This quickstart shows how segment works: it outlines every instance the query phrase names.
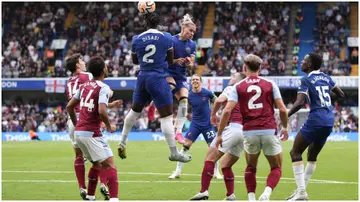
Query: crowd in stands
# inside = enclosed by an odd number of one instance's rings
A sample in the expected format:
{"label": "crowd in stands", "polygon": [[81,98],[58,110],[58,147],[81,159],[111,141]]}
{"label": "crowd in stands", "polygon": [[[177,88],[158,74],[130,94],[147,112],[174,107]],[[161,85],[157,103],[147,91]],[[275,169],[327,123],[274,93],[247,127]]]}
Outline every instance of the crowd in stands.
{"label": "crowd in stands", "polygon": [[[100,54],[104,57],[109,68],[109,77],[134,76],[138,67],[132,63],[130,55],[132,36],[145,30],[144,21],[136,8],[136,2],[62,2],[58,3],[44,2],[4,2],[2,11],[3,26],[2,61],[2,77],[8,78],[27,77],[67,77],[71,73],[64,69],[63,60],[68,55],[79,52],[84,55],[84,60],[88,61],[90,57]],[[242,70],[244,57],[251,52],[260,55],[264,61],[260,74],[264,76],[284,75],[287,44],[287,35],[291,8],[290,3],[280,2],[216,2],[214,40],[220,52],[213,55],[214,50],[210,49],[206,52],[198,48],[198,56],[207,55],[205,76],[228,76],[234,72]],[[316,14],[317,25],[314,29],[314,51],[322,55],[325,62],[321,70],[331,75],[348,75],[351,70],[349,59],[340,59],[340,48],[346,45],[349,25],[349,3],[341,2],[333,6],[325,7]],[[204,19],[207,13],[207,3],[197,2],[157,2],[157,11],[162,17],[162,23],[161,30],[175,34],[180,32],[180,21],[183,15],[187,13],[193,16],[197,29],[195,40],[201,36]],[[301,8],[296,11],[296,22],[293,55],[293,75],[296,75],[298,62],[300,25],[304,18]],[[51,46],[53,39],[67,39],[68,43],[64,50],[58,50]]]}
{"label": "crowd in stands", "polygon": [[[136,70],[130,58],[131,40],[134,35],[145,31],[145,23],[136,8],[136,2],[111,2],[107,3],[91,2],[74,2],[68,3],[32,2],[18,3],[3,3],[3,11],[4,33],[2,47],[2,56],[3,77],[9,78],[26,77],[67,77],[70,73],[63,68],[63,59],[68,55],[79,52],[83,55],[86,63],[92,56],[99,54],[104,57],[109,69],[110,76],[116,77],[121,76],[134,76]],[[207,8],[204,3],[186,2],[174,2],[168,3],[160,1],[157,5],[157,11],[162,17],[163,23],[162,30],[174,34],[181,33],[180,20],[187,12],[192,16],[197,28],[196,40],[201,32],[202,20],[207,12]],[[64,51],[56,51],[51,46],[52,39],[68,39],[68,45]]]}
{"label": "crowd in stands", "polygon": [[244,57],[249,53],[253,53],[262,57],[264,62],[262,66],[260,74],[264,76],[277,75],[283,75],[285,71],[285,57],[287,45],[287,29],[289,22],[290,6],[286,3],[246,2],[234,2],[218,3],[217,1],[216,6],[214,36],[214,40],[218,43],[219,49],[219,54],[215,54],[214,57],[209,57],[206,65],[209,70],[208,75],[219,76],[229,76],[231,73],[242,70]]}
{"label": "crowd in stands", "polygon": [[351,71],[350,67],[350,62],[348,58],[340,59],[340,49],[346,47],[347,42],[347,38],[349,34],[350,6],[349,2],[340,2],[333,6],[325,7],[318,12],[316,16],[317,25],[314,29],[315,41],[314,51],[318,53],[323,56],[323,62],[322,71],[330,75],[349,75]]}
{"label": "crowd in stands", "polygon": [[[341,59],[340,52],[342,48],[346,48],[347,38],[349,34],[350,7],[349,2],[343,2],[335,3],[334,1],[333,5],[324,3],[317,11],[316,16],[316,25],[313,30],[314,38],[313,45],[314,43],[314,51],[323,57],[323,64],[321,68],[321,71],[327,74],[337,76],[349,75],[351,71],[351,66],[348,57]],[[300,33],[299,23],[301,23],[303,16],[301,8],[297,9],[297,17],[295,35],[295,41],[293,53],[293,75],[296,75],[297,71],[296,71],[298,63],[299,43],[298,36]]]}
{"label": "crowd in stands", "polygon": [[[65,108],[66,103],[56,103],[51,106],[41,102],[32,102],[26,103],[9,101],[5,101],[2,106],[2,132],[28,132],[31,130],[38,132],[67,132],[67,122],[68,118]],[[336,104],[334,108],[335,121],[334,132],[354,132],[358,131],[358,120],[357,107],[342,107],[335,103]],[[150,105],[144,109],[133,129],[135,131],[141,131],[160,132],[160,126],[159,115],[154,106]],[[123,127],[125,115],[128,113],[131,108],[131,101],[126,101],[120,108],[108,109],[109,120],[117,125],[117,131],[120,131]],[[289,124],[292,132],[298,131],[302,123],[296,114],[290,118]],[[191,122],[192,117],[191,110],[189,110],[187,120],[183,129],[184,132],[188,130]],[[175,103],[174,108],[174,117],[176,117],[177,111],[177,106]],[[150,115],[154,113],[147,113],[152,110],[152,111],[156,110],[155,117]],[[307,113],[303,114],[302,122],[307,118]],[[220,117],[221,110],[217,113]]]}
{"label": "crowd in stands", "polygon": [[39,3],[23,2],[19,3],[15,2],[2,3],[3,18],[2,53],[2,77],[10,78],[11,77],[33,77],[64,76],[64,69],[59,65],[54,68],[54,64],[60,64],[62,60],[55,56],[55,51],[50,48],[53,39],[61,37],[66,37],[65,33],[64,24],[68,11],[62,2],[54,3]]}

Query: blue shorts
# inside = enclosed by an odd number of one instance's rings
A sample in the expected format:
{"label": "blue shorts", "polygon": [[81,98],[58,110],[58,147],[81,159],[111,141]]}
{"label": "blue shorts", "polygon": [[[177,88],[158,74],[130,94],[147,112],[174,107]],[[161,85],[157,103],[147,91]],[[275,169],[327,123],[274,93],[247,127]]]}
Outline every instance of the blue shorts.
{"label": "blue shorts", "polygon": [[205,140],[208,144],[210,144],[216,136],[216,134],[214,130],[213,126],[203,127],[198,126],[193,124],[191,124],[189,130],[185,136],[185,137],[193,142],[195,142],[199,135],[202,134]]}
{"label": "blue shorts", "polygon": [[147,75],[139,75],[137,78],[136,86],[135,90],[133,94],[133,101],[135,104],[142,105],[147,105],[153,100],[156,107],[157,108],[167,105],[172,104],[173,102],[173,96],[171,92],[170,88],[166,79],[164,76],[159,76],[153,75],[155,76]]}
{"label": "blue shorts", "polygon": [[324,126],[314,126],[307,123],[309,122],[305,122],[305,124],[301,127],[300,132],[300,133],[305,139],[309,144],[314,144],[312,143],[319,145],[324,146],[328,137],[332,131],[332,128],[334,127]]}
{"label": "blue shorts", "polygon": [[169,73],[168,76],[174,78],[175,82],[176,82],[176,86],[174,90],[172,91],[174,94],[178,92],[181,88],[184,88],[189,89],[189,85],[188,85],[186,77],[182,76],[176,75]]}

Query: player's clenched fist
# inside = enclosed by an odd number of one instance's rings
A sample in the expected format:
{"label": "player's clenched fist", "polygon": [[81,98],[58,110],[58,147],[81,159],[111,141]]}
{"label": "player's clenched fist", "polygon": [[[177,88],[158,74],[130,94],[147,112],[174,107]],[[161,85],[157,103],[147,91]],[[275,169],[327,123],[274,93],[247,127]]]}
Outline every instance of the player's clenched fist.
{"label": "player's clenched fist", "polygon": [[119,107],[123,104],[123,100],[119,99],[120,100],[116,100],[112,102],[114,106],[115,107]]}
{"label": "player's clenched fist", "polygon": [[284,130],[282,129],[280,133],[280,137],[281,141],[285,141],[288,140],[288,130]]}
{"label": "player's clenched fist", "polygon": [[218,119],[216,115],[211,115],[211,124],[215,126],[217,126],[218,122]]}

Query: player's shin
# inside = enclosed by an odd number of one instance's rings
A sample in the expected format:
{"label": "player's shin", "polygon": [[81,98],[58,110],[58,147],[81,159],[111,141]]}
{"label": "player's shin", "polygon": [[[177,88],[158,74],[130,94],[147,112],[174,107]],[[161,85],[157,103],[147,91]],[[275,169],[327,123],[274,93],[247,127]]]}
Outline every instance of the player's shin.
{"label": "player's shin", "polygon": [[182,97],[179,102],[178,111],[176,119],[175,127],[176,129],[176,133],[182,133],[182,131],[184,124],[186,120],[187,113],[187,109],[188,101],[186,97]]}
{"label": "player's shin", "polygon": [[210,185],[211,180],[214,174],[214,169],[215,163],[212,161],[206,161],[204,165],[204,166],[201,179],[201,189],[200,191],[201,193],[207,191]]}
{"label": "player's shin", "polygon": [[[181,173],[183,165],[185,164],[181,162],[177,162],[176,172],[179,173]],[[186,154],[188,150],[189,149],[187,149],[183,147],[180,152],[181,153]]]}
{"label": "player's shin", "polygon": [[110,199],[117,199],[118,197],[118,182],[117,169],[115,168],[111,168],[111,167],[105,170],[107,170],[107,175],[108,185],[109,189]]}
{"label": "player's shin", "polygon": [[305,183],[304,170],[304,166],[303,161],[296,161],[292,163],[292,164],[294,175],[295,180],[297,185],[297,189],[300,190],[305,190]]}
{"label": "player's shin", "polygon": [[98,178],[100,174],[100,168],[99,168],[91,167],[88,174],[88,193],[87,198],[91,200],[94,199],[95,199],[95,195],[96,187],[98,182]]}
{"label": "player's shin", "polygon": [[136,123],[136,119],[139,117],[141,113],[136,112],[131,109],[129,113],[126,116],[124,122],[124,126],[122,131],[122,135],[120,139],[120,145],[121,143],[124,147],[125,146],[127,142],[127,138],[130,131],[135,124]]}
{"label": "player's shin", "polygon": [[269,174],[267,179],[266,186],[264,193],[269,197],[271,193],[274,189],[280,180],[281,175],[282,173],[282,169],[280,167],[276,166],[276,167],[271,168],[271,170],[270,174]]}
{"label": "player's shin", "polygon": [[244,179],[245,179],[246,186],[248,193],[249,200],[257,200],[255,199],[256,183],[256,168],[254,168],[250,166],[248,166],[245,171]]}
{"label": "player's shin", "polygon": [[170,149],[172,155],[174,155],[178,154],[177,148],[176,147],[176,143],[174,137],[174,133],[173,120],[172,115],[167,117],[161,118],[160,117],[161,128],[162,132],[164,135]]}
{"label": "player's shin", "polygon": [[306,165],[304,177],[305,179],[305,185],[306,187],[310,179],[316,168],[316,162],[312,162],[308,161],[307,165]]}
{"label": "player's shin", "polygon": [[224,180],[227,191],[226,197],[227,196],[229,196],[234,193],[234,175],[231,167],[226,167],[228,168],[222,168],[222,171],[224,175]]}
{"label": "player's shin", "polygon": [[77,157],[74,162],[74,167],[76,175],[78,181],[79,187],[80,188],[86,189],[85,178],[85,168],[84,161],[83,157]]}
{"label": "player's shin", "polygon": [[107,184],[107,180],[106,169],[102,167],[100,171],[100,184],[102,184],[106,185]]}

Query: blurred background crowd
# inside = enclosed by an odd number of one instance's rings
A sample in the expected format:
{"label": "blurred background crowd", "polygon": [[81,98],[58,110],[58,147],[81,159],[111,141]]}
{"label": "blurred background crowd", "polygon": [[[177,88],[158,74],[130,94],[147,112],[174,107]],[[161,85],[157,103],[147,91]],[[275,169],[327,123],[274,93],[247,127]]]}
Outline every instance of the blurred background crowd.
{"label": "blurred background crowd", "polygon": [[[244,57],[251,52],[257,54],[264,58],[260,73],[264,76],[297,76],[303,45],[311,44],[312,51],[319,53],[323,58],[322,71],[330,75],[351,75],[353,64],[358,64],[358,48],[347,48],[347,40],[354,23],[349,2],[318,3],[313,14],[316,19],[315,25],[309,28],[312,32],[310,39],[302,40],[303,33],[309,33],[304,27],[309,9],[305,15],[306,4],[286,2],[214,2],[210,3],[194,2],[158,2],[156,11],[162,16],[162,25],[159,29],[175,34],[181,31],[181,20],[184,14],[189,13],[198,28],[193,40],[203,37],[211,19],[211,35],[214,42],[212,48],[196,48],[196,66],[192,73],[199,71],[204,76],[229,76],[236,71],[242,71]],[[136,2],[61,2],[53,3],[44,1],[42,2],[2,2],[2,74],[2,78],[59,77],[69,77],[70,73],[64,67],[64,59],[74,53],[81,53],[86,63],[93,55],[102,55],[109,68],[109,77],[134,77],[138,67],[132,63],[130,55],[132,36],[145,30],[145,23],[136,8]],[[57,132],[66,131],[66,122],[65,101],[58,104],[37,100],[30,102],[3,100],[2,111],[2,131],[28,131],[32,128],[39,132]],[[334,112],[337,120],[333,131],[358,131],[358,108],[336,105]],[[148,106],[134,128],[138,131],[154,131],[159,130],[158,114],[150,118],[147,112],[154,109]],[[121,108],[109,110],[110,119],[122,128],[125,114],[129,111],[131,102],[129,99]],[[55,48],[53,40],[67,39],[66,46],[62,49]],[[295,117],[291,121],[291,127],[293,131],[299,130],[300,125]],[[191,120],[190,112],[184,128],[185,132]],[[174,106],[176,116],[177,105]]]}

